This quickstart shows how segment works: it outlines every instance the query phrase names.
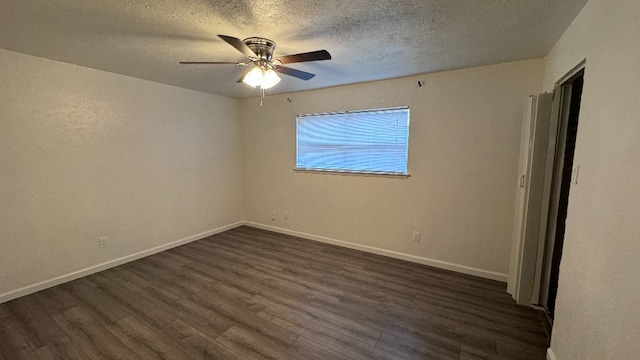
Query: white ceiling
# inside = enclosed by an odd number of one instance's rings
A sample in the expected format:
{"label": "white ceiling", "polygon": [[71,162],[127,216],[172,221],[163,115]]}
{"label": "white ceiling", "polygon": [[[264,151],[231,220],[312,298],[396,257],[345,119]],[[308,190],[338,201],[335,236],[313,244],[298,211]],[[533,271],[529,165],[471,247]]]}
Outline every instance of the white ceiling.
{"label": "white ceiling", "polygon": [[236,82],[247,69],[231,65],[179,65],[178,61],[243,61],[243,55],[215,35],[222,34],[243,38],[251,36],[268,37],[277,43],[275,57],[326,48],[332,55],[333,60],[289,65],[294,68],[318,74],[307,82],[283,75],[283,81],[267,93],[281,93],[399,77],[445,70],[544,57],[588,0],[352,0],[348,1],[282,0],[81,0],[0,0],[0,48],[234,98],[258,97],[258,91]]}

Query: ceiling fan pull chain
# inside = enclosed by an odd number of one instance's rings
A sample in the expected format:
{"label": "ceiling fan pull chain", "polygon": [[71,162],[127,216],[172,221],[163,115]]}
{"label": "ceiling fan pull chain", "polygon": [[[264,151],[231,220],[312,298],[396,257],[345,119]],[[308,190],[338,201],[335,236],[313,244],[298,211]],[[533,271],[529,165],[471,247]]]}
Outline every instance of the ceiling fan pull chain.
{"label": "ceiling fan pull chain", "polygon": [[263,105],[263,101],[265,97],[265,89],[261,87],[260,86],[260,91],[261,95],[260,104],[261,108]]}

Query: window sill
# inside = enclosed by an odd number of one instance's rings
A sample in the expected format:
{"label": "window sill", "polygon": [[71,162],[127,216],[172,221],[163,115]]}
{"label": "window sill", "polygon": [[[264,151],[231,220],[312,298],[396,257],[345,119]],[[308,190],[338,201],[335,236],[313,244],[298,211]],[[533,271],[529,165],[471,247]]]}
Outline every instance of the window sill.
{"label": "window sill", "polygon": [[389,173],[379,172],[362,172],[358,171],[336,170],[325,170],[311,169],[307,169],[293,168],[294,172],[305,173],[313,173],[327,175],[357,176],[372,177],[395,178],[406,178],[410,177],[410,174]]}

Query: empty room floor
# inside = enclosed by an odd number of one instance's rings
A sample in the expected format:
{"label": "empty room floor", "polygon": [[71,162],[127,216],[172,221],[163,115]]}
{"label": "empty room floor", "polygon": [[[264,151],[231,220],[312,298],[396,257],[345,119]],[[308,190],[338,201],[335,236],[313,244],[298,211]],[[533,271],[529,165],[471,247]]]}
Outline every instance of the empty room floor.
{"label": "empty room floor", "polygon": [[539,312],[515,305],[502,283],[248,227],[241,227],[223,233],[17,299],[0,305],[0,359],[324,359],[544,360],[549,341]]}

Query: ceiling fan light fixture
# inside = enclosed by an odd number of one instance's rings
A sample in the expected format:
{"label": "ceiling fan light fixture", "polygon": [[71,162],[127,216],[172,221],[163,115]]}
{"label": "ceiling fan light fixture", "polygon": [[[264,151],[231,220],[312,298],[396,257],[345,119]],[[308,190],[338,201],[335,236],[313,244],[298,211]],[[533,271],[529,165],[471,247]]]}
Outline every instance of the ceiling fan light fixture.
{"label": "ceiling fan light fixture", "polygon": [[258,66],[256,66],[243,77],[242,82],[254,88],[259,87],[262,89],[267,89],[271,88],[280,82],[280,78],[274,70],[269,68],[268,69],[264,69]]}
{"label": "ceiling fan light fixture", "polygon": [[263,70],[258,67],[255,67],[243,77],[242,82],[254,88],[261,85],[263,80]]}
{"label": "ceiling fan light fixture", "polygon": [[275,71],[271,69],[267,69],[267,70],[263,72],[263,76],[261,84],[261,88],[263,89],[267,89],[271,88],[280,82],[280,78],[276,73]]}

